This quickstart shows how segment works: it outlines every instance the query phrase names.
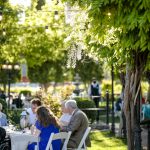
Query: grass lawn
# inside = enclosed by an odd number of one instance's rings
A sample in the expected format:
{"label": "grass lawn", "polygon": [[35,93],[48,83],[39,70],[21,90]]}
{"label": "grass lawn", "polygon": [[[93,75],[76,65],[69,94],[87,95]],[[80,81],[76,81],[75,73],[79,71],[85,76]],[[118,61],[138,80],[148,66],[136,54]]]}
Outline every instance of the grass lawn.
{"label": "grass lawn", "polygon": [[126,141],[123,139],[117,138],[113,136],[110,132],[102,131],[93,131],[90,136],[91,140],[91,144],[92,144],[91,148],[88,148],[88,150],[127,150],[127,148]]}

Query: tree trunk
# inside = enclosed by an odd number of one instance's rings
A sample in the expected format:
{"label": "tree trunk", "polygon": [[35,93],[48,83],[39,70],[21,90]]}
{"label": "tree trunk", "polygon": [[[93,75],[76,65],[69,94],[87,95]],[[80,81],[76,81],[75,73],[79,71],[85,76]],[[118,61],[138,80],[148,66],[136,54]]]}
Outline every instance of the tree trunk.
{"label": "tree trunk", "polygon": [[88,84],[84,82],[84,87],[87,94],[88,92]]}
{"label": "tree trunk", "polygon": [[46,94],[50,85],[50,83],[43,83],[44,91]]}
{"label": "tree trunk", "polygon": [[147,59],[148,54],[144,52],[139,53],[135,52],[134,55],[133,60],[134,58],[134,64],[133,62],[132,67],[128,64],[132,64],[129,62],[127,62],[126,71],[125,87],[124,94],[124,111],[126,119],[127,136],[128,144],[128,150],[141,150],[141,140],[140,117],[140,104],[141,98],[138,97],[140,90],[138,90],[138,89],[140,85],[142,74],[144,71],[145,66]]}
{"label": "tree trunk", "polygon": [[57,83],[56,81],[53,85],[53,94],[55,94],[56,90]]}
{"label": "tree trunk", "polygon": [[124,94],[125,84],[125,73],[124,72],[120,72],[119,77],[120,75],[120,79],[122,86],[122,91]]}
{"label": "tree trunk", "polygon": [[5,94],[6,92],[6,83],[3,83],[3,88]]}
{"label": "tree trunk", "polygon": [[130,90],[131,74],[131,68],[130,70],[129,66],[127,66],[126,73],[125,89],[124,92],[124,111],[126,119],[127,134],[128,146],[128,150],[133,150],[134,145],[133,134],[133,130],[132,126],[133,122],[132,124],[131,113],[132,113],[131,110],[131,102],[130,104],[131,99]]}

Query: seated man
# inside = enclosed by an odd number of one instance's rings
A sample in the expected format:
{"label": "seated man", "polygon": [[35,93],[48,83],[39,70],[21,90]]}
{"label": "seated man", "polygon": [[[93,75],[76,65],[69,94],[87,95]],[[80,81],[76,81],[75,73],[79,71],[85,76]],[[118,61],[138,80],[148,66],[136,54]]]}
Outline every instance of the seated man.
{"label": "seated man", "polygon": [[[68,147],[71,148],[77,148],[85,132],[88,127],[88,119],[85,113],[78,109],[77,105],[75,100],[68,100],[65,104],[65,106],[67,110],[67,112],[71,115],[72,115],[71,119],[68,125],[69,126],[63,127],[62,126],[62,131],[67,131],[65,132],[71,131],[72,133],[68,143]],[[86,145],[89,146],[90,146],[90,142],[91,141],[87,140]]]}
{"label": "seated man", "polygon": [[36,115],[36,111],[37,107],[41,106],[41,101],[38,99],[34,98],[31,102],[31,108],[27,109],[26,112],[22,112],[21,114],[22,116],[29,115],[29,125],[32,126],[30,125],[35,125],[36,119],[37,121]]}
{"label": "seated man", "polygon": [[2,104],[0,102],[0,126],[7,126],[7,119],[5,114],[3,113],[2,112]]}
{"label": "seated man", "polygon": [[63,114],[62,115],[59,120],[60,121],[60,125],[63,126],[67,126],[69,124],[71,117],[71,116],[67,111],[65,107],[66,100],[65,102],[64,100],[61,104],[61,109]]}

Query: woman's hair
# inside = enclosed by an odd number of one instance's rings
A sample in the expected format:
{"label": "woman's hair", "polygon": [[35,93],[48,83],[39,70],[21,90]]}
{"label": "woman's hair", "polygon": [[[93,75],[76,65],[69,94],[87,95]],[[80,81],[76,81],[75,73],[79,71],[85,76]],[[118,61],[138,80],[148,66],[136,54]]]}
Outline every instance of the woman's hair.
{"label": "woman's hair", "polygon": [[57,119],[49,109],[43,106],[41,106],[37,108],[37,116],[38,120],[42,126],[46,127],[50,125],[51,124],[52,124],[57,127],[60,127],[58,122]]}
{"label": "woman's hair", "polygon": [[41,99],[35,98],[31,100],[31,104],[36,104],[37,106],[41,106],[42,104],[40,100]]}

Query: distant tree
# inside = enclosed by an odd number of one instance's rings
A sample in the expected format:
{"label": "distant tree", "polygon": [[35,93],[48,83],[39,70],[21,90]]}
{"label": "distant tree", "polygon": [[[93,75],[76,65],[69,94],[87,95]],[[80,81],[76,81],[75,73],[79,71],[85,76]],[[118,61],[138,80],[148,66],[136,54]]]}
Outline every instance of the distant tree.
{"label": "distant tree", "polygon": [[63,58],[59,58],[57,61],[49,60],[45,62],[40,65],[35,66],[31,67],[29,67],[29,78],[31,81],[32,82],[36,82],[40,83],[42,87],[44,87],[46,93],[51,81],[58,83],[56,82],[62,82],[64,78],[63,73],[64,75],[65,63]]}
{"label": "distant tree", "polygon": [[85,57],[78,61],[76,65],[76,68],[74,69],[74,73],[78,73],[81,78],[81,80],[85,85],[87,89],[87,85],[89,85],[92,80],[93,76],[94,77],[99,81],[103,78],[103,64],[99,62],[94,60],[95,59],[88,57],[90,56],[85,56]]}
{"label": "distant tree", "polygon": [[[6,70],[2,69],[2,65],[7,62],[8,63],[14,63],[19,62],[18,59],[19,56],[17,56],[19,51],[16,46],[17,37],[19,34],[18,30],[15,29],[19,27],[18,20],[18,14],[20,13],[20,9],[18,8],[14,8],[10,5],[9,1],[5,0],[7,1],[0,1],[0,11],[2,16],[2,20],[0,22],[0,83],[3,84],[4,91],[6,88],[6,86],[8,82],[8,70]],[[11,83],[12,83],[20,79],[20,76],[19,71],[11,70]]]}
{"label": "distant tree", "polygon": [[37,10],[41,10],[43,8],[41,7],[45,5],[45,0],[37,0],[37,7],[36,5]]}

